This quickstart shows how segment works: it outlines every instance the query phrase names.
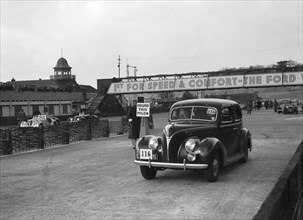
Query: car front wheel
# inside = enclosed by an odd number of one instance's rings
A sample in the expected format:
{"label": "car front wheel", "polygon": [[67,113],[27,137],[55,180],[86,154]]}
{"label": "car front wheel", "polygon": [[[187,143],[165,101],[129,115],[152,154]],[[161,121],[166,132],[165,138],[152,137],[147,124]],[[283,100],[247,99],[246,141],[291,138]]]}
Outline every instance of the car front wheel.
{"label": "car front wheel", "polygon": [[208,167],[206,171],[207,180],[210,182],[216,182],[218,178],[220,169],[220,158],[218,154],[219,153],[216,153],[208,165]]}
{"label": "car front wheel", "polygon": [[153,167],[150,168],[146,166],[140,166],[140,170],[142,175],[145,179],[154,179],[157,173],[157,169]]}

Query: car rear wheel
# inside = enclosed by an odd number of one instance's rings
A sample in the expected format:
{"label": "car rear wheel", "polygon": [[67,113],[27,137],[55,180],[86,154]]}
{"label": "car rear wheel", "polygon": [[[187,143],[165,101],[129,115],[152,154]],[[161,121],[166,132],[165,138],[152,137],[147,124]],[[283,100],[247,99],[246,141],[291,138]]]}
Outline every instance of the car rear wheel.
{"label": "car rear wheel", "polygon": [[208,165],[208,167],[206,171],[207,180],[210,182],[216,182],[218,178],[220,169],[220,158],[218,154],[219,153],[216,153]]}
{"label": "car rear wheel", "polygon": [[243,147],[243,152],[244,154],[242,158],[240,159],[240,163],[246,163],[248,159],[248,142],[246,142]]}
{"label": "car rear wheel", "polygon": [[154,179],[157,173],[157,169],[153,167],[150,168],[146,166],[140,166],[140,170],[142,175],[145,179]]}

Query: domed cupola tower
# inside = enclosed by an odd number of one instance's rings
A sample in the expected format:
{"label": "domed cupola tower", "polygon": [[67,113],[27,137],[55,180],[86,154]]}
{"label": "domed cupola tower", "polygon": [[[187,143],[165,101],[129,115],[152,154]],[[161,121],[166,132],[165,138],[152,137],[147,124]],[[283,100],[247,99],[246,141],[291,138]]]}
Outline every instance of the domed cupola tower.
{"label": "domed cupola tower", "polygon": [[57,64],[53,69],[54,69],[54,76],[51,78],[56,79],[75,79],[75,75],[72,75],[71,72],[72,67],[69,66],[67,60],[65,58],[61,57],[62,58],[58,59]]}

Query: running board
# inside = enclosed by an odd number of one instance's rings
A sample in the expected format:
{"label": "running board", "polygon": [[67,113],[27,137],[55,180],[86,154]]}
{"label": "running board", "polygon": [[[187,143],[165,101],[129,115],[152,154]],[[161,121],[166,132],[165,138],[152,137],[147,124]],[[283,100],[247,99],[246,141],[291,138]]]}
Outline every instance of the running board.
{"label": "running board", "polygon": [[243,158],[244,154],[245,153],[238,153],[236,154],[231,156],[227,158],[227,160],[225,164],[225,166],[229,165],[238,161]]}

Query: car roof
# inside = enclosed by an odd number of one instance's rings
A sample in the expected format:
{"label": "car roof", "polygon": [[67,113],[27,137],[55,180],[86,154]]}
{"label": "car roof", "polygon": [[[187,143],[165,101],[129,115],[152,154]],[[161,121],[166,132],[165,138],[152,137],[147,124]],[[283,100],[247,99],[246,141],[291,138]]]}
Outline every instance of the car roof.
{"label": "car roof", "polygon": [[281,99],[277,102],[283,102],[288,101],[288,102],[292,100],[290,99],[286,99],[288,98],[284,99]]}
{"label": "car roof", "polygon": [[232,100],[215,98],[202,98],[198,99],[193,99],[185,100],[177,102],[172,105],[172,108],[183,106],[208,106],[206,105],[212,106],[217,108],[221,108],[227,105],[231,105],[238,104],[238,103]]}

